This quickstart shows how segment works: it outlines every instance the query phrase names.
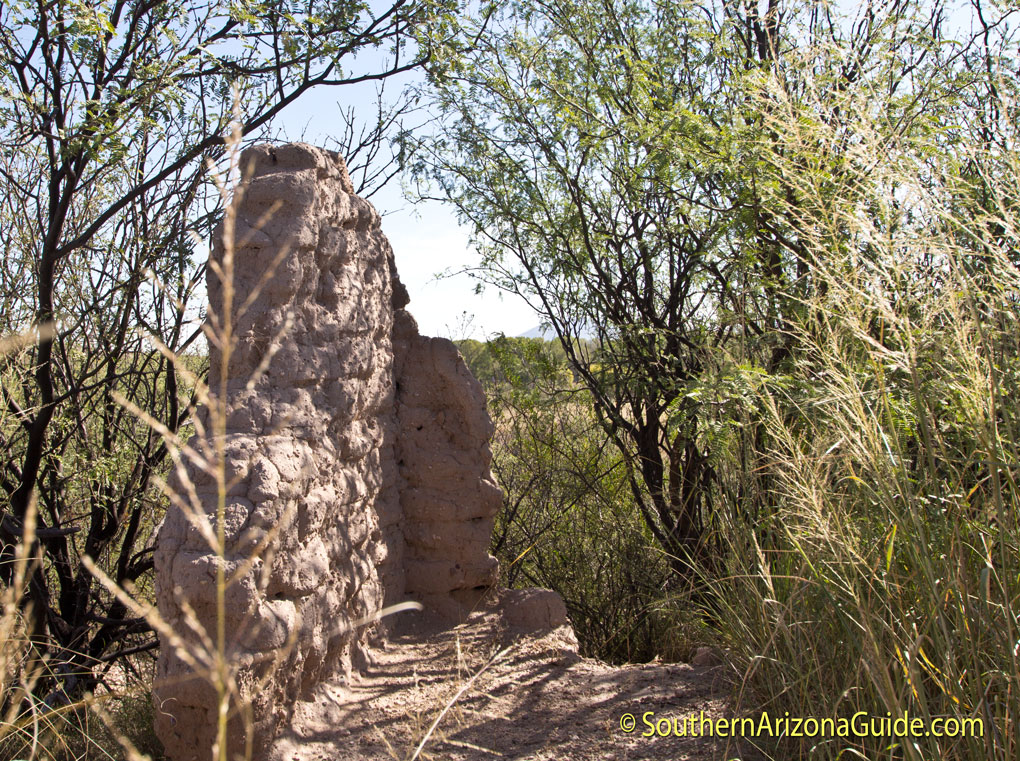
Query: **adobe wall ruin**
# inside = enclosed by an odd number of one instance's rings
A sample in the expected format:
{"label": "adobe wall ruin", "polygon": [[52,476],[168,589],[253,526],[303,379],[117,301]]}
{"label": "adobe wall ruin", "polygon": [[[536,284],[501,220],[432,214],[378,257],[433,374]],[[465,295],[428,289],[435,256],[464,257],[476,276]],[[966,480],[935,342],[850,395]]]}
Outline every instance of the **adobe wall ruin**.
{"label": "adobe wall ruin", "polygon": [[[496,581],[497,567],[487,548],[501,494],[489,471],[491,424],[481,389],[450,341],[419,336],[375,209],[355,194],[343,161],[335,154],[303,144],[251,148],[241,158],[254,172],[245,184],[234,233],[236,270],[232,294],[209,268],[210,315],[231,314],[237,341],[227,363],[225,433],[217,437],[216,416],[204,410],[197,416],[203,432],[190,443],[209,460],[220,445],[225,456],[224,556],[221,560],[210,544],[219,508],[217,481],[195,458],[185,460],[170,482],[177,495],[160,531],[155,560],[158,610],[170,628],[162,633],[156,690],[157,730],[172,760],[207,759],[215,737],[218,697],[202,647],[217,640],[217,574],[233,579],[224,592],[225,637],[238,693],[249,714],[231,719],[230,752],[245,752],[247,725],[256,760],[287,719],[293,703],[325,679],[364,667],[369,646],[384,634],[379,623],[354,628],[353,623],[401,600],[415,599],[451,617],[472,604]],[[210,350],[210,389],[220,388],[222,353],[213,341]],[[227,250],[220,239],[214,245],[213,262],[222,262]]]}

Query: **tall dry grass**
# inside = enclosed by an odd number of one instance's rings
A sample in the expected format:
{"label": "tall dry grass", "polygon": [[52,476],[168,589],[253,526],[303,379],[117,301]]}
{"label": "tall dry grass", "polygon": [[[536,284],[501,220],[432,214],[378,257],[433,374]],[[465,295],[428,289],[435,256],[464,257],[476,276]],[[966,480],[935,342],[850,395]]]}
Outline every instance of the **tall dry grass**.
{"label": "tall dry grass", "polygon": [[1008,761],[1020,757],[1020,356],[1020,204],[1020,166],[1016,153],[943,140],[932,130],[920,136],[880,132],[868,100],[845,101],[839,126],[818,119],[823,107],[808,113],[770,92],[771,119],[787,144],[768,159],[779,192],[774,200],[802,246],[810,277],[787,289],[793,362],[772,377],[735,356],[732,367],[747,393],[739,434],[731,441],[729,500],[719,529],[729,557],[726,577],[712,582],[722,606],[719,622],[739,678],[737,710],[804,717],[917,717],[929,731],[935,718],[981,723],[961,736],[765,738],[763,745],[775,758],[959,759]]}

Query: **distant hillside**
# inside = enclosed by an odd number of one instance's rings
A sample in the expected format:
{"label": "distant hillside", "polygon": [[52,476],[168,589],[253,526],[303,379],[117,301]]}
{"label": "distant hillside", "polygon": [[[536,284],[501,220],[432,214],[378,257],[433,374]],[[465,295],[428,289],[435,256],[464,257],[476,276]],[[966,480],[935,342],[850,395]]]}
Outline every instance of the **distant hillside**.
{"label": "distant hillside", "polygon": [[[555,331],[550,327],[539,324],[516,337],[522,338],[540,338],[544,340],[555,340],[557,337]],[[579,338],[590,339],[595,337],[594,331],[588,328],[581,331]]]}
{"label": "distant hillside", "polygon": [[538,325],[519,335],[520,338],[541,338],[547,340],[555,339],[556,335],[555,332],[550,328]]}

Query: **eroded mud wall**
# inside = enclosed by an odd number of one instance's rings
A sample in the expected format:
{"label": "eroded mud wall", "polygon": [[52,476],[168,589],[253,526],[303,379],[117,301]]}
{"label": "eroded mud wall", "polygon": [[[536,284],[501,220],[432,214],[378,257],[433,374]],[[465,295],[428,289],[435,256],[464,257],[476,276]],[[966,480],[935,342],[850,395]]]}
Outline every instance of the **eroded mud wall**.
{"label": "eroded mud wall", "polygon": [[[207,408],[197,415],[205,431],[190,443],[209,462],[220,445],[225,455],[225,552],[221,559],[210,544],[221,499],[217,479],[194,459],[187,460],[170,482],[177,493],[160,533],[155,557],[158,610],[176,634],[162,637],[156,690],[157,730],[172,760],[207,759],[216,732],[217,694],[202,640],[216,642],[220,613],[243,715],[232,717],[230,750],[242,753],[251,741],[255,759],[289,717],[294,702],[325,679],[363,667],[373,639],[383,636],[379,625],[355,627],[351,624],[394,602],[415,598],[454,618],[496,580],[496,564],[486,551],[500,496],[489,471],[491,425],[480,388],[449,341],[418,336],[375,209],[355,194],[341,158],[329,152],[299,144],[249,149],[241,165],[252,165],[233,233],[236,272],[231,289],[210,269],[208,288],[213,325],[229,313],[236,342],[227,367],[225,428]],[[210,388],[220,389],[222,351],[212,342]],[[229,582],[220,611],[216,582],[220,566]],[[220,263],[229,249],[220,238],[214,244],[213,260]]]}
{"label": "eroded mud wall", "polygon": [[452,341],[420,336],[411,315],[402,310],[396,315],[394,334],[397,428],[396,453],[402,484],[400,497],[406,546],[404,561],[406,591],[435,609],[455,616],[460,608],[471,608],[496,581],[498,573],[497,562],[487,552],[495,516],[502,502],[502,494],[491,475],[489,441],[494,430],[486,409],[483,388],[470,373]]}

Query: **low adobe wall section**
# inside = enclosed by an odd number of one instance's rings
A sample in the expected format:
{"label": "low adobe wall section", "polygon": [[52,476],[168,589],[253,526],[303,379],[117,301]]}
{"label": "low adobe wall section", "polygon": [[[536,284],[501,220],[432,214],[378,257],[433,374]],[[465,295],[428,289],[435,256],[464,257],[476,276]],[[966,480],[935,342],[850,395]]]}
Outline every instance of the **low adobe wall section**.
{"label": "low adobe wall section", "polygon": [[[498,567],[487,546],[502,494],[491,477],[489,441],[493,429],[482,390],[449,340],[419,336],[375,208],[355,194],[343,161],[332,153],[303,144],[249,149],[241,159],[253,172],[243,186],[234,238],[236,267],[230,311],[237,340],[228,364],[225,436],[218,440],[207,409],[197,415],[205,431],[190,442],[193,449],[225,452],[227,489],[223,508],[226,551],[222,558],[210,547],[209,527],[215,532],[219,490],[214,476],[186,457],[170,482],[178,494],[160,531],[155,561],[158,609],[174,634],[163,633],[155,695],[158,733],[173,761],[206,760],[215,738],[219,700],[204,652],[217,638],[217,576],[220,566],[231,581],[224,593],[226,648],[233,671],[229,751],[259,755],[289,718],[293,704],[323,680],[365,665],[368,647],[384,634],[380,624],[353,625],[388,605],[412,598],[454,619],[495,583]],[[208,282],[211,315],[224,315],[228,294],[211,267]],[[214,342],[210,349],[210,389],[219,389],[221,352]],[[213,260],[223,262],[222,229],[214,245]]]}

